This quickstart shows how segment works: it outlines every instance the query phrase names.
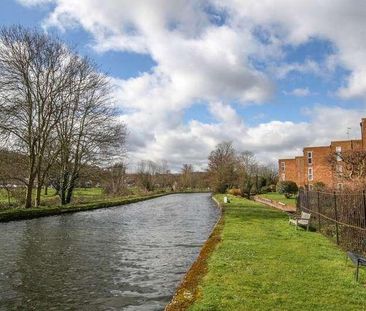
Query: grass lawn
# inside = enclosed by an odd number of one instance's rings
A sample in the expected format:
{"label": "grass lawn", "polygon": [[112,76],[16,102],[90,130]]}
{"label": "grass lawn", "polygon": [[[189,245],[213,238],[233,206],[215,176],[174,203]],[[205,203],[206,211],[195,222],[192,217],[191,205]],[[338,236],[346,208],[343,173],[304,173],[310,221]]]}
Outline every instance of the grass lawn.
{"label": "grass lawn", "polygon": [[[362,283],[356,283],[354,279],[354,266],[345,260],[345,253],[325,237],[315,232],[307,232],[288,225],[287,216],[282,212],[245,199],[230,196],[231,201],[224,212],[224,225],[222,233],[222,240],[208,260],[208,272],[201,282],[198,297],[195,303],[189,310],[297,310],[366,310],[366,274],[363,270],[360,276]],[[220,195],[216,197],[222,202],[224,197]]]}
{"label": "grass lawn", "polygon": [[284,203],[291,206],[296,206],[296,199],[294,198],[287,198],[282,194],[280,194],[276,192],[272,192],[268,193],[259,195],[261,197],[267,198],[275,201]]}
{"label": "grass lawn", "polygon": [[[102,200],[106,198],[103,192],[103,188],[75,188],[73,195],[73,201],[76,203],[91,203],[97,200]],[[44,190],[42,190],[41,197],[41,206],[59,205],[59,198],[56,194],[55,189],[49,188],[47,196],[44,194]],[[8,207],[8,200],[7,193],[4,189],[0,189],[0,205],[2,205],[2,208],[5,209]],[[11,196],[11,203],[16,205],[16,200]],[[25,189],[23,189],[23,193],[18,194],[22,197],[26,196],[25,195]],[[36,192],[34,189],[34,198],[36,194]],[[21,189],[18,190],[21,191]]]}

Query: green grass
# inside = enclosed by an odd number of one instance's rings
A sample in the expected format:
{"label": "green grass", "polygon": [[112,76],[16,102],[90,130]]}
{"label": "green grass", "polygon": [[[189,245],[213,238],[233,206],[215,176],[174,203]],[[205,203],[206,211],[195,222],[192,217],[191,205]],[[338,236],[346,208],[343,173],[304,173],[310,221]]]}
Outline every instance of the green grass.
{"label": "green grass", "polygon": [[[189,310],[218,310],[323,310],[366,310],[366,273],[362,270],[361,283],[356,283],[354,279],[354,267],[348,260],[346,264],[345,253],[330,241],[319,233],[297,230],[292,226],[288,225],[286,214],[258,203],[230,196],[231,202],[227,207],[224,213],[224,227],[222,233],[222,240],[209,259],[208,266],[208,272],[199,286],[199,298]],[[217,198],[222,201],[223,197],[219,195]]]}
{"label": "green grass", "polygon": [[296,206],[296,199],[294,198],[287,198],[282,194],[280,194],[276,192],[272,192],[268,193],[259,195],[261,197],[267,198],[275,201],[284,203],[291,206]]}
{"label": "green grass", "polygon": [[[73,196],[73,200],[77,202],[86,202],[97,199],[97,200],[101,200],[105,198],[102,188],[75,188]],[[44,190],[42,190],[41,199],[41,203],[43,206],[56,205],[58,204],[59,198],[56,194],[55,189],[49,188],[47,196],[44,194]],[[6,208],[8,204],[8,199],[6,190],[0,188],[0,205],[4,208]],[[11,197],[11,204],[18,205],[14,197]],[[21,189],[18,189],[20,197],[24,197],[26,193],[21,193]],[[34,189],[34,198],[36,194],[36,192]],[[25,192],[25,189],[22,190]]]}

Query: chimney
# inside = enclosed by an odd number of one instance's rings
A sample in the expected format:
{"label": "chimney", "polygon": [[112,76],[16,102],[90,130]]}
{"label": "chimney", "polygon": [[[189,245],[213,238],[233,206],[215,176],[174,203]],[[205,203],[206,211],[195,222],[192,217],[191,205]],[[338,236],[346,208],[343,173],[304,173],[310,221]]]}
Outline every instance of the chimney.
{"label": "chimney", "polygon": [[361,127],[361,132],[362,148],[364,150],[366,150],[366,118],[362,118],[361,121],[360,125]]}

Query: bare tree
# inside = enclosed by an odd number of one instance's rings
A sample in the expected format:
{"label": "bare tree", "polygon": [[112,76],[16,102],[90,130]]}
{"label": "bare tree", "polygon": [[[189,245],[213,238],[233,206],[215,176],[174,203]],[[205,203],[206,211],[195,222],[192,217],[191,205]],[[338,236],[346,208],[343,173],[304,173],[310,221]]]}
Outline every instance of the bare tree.
{"label": "bare tree", "polygon": [[0,134],[2,138],[8,140],[13,148],[27,156],[27,170],[25,207],[31,207],[33,188],[37,188],[35,206],[40,205],[41,189],[49,177],[51,168],[53,175],[57,167],[59,177],[55,178],[62,204],[70,203],[75,185],[82,165],[99,162],[114,161],[122,154],[126,135],[125,126],[117,120],[112,104],[110,83],[104,75],[98,72],[97,68],[90,60],[80,57],[72,51],[61,41],[35,30],[29,30],[19,26],[0,29]]}
{"label": "bare tree", "polygon": [[256,186],[258,191],[258,183],[259,179],[258,170],[258,166],[257,162],[253,153],[249,151],[244,151],[238,155],[237,159],[238,171],[238,182],[242,195],[244,195],[249,199],[254,186]]}
{"label": "bare tree", "polygon": [[366,151],[355,151],[351,150],[347,151],[337,152],[329,155],[328,160],[332,168],[334,174],[338,179],[342,180],[347,183],[351,187],[355,188],[364,187],[366,184]]}
{"label": "bare tree", "polygon": [[[74,68],[74,59],[67,48],[57,39],[51,38],[46,35],[35,30],[28,30],[20,26],[1,28],[0,34],[0,134],[3,138],[13,141],[15,146],[28,157],[28,173],[25,205],[26,209],[32,206],[32,192],[34,187],[38,182],[38,189],[41,185],[42,170],[48,167],[44,162],[46,149],[52,138],[52,133],[59,119],[62,105],[60,95],[65,93],[65,89],[68,85]],[[39,197],[37,193],[36,205],[39,205]]]}
{"label": "bare tree", "polygon": [[158,171],[158,165],[153,161],[149,160],[145,161],[143,160],[138,163],[137,176],[138,174],[138,181],[141,187],[146,191],[152,191],[155,189],[156,183],[156,175]]}
{"label": "bare tree", "polygon": [[231,142],[224,142],[217,145],[215,150],[211,152],[209,156],[208,171],[210,178],[210,184],[215,192],[225,193],[226,189],[231,187],[236,181],[236,154]]}
{"label": "bare tree", "polygon": [[103,187],[105,190],[107,194],[116,195],[121,195],[126,194],[127,190],[126,177],[126,168],[127,168],[124,162],[119,162],[105,169],[105,177],[103,183]]}
{"label": "bare tree", "polygon": [[193,188],[193,166],[190,164],[183,164],[182,169],[181,167],[180,184],[181,188],[185,189],[192,188]]}
{"label": "bare tree", "polygon": [[118,121],[111,97],[111,89],[110,84],[107,78],[96,70],[95,66],[88,59],[78,59],[75,69],[75,74],[65,99],[60,120],[56,125],[57,135],[57,140],[59,144],[59,156],[57,162],[60,168],[59,193],[62,204],[67,204],[71,202],[73,191],[75,187],[75,183],[79,176],[82,165],[100,163],[105,165],[106,159],[110,162],[116,161],[124,156],[124,148],[126,136],[126,129],[124,124]]}

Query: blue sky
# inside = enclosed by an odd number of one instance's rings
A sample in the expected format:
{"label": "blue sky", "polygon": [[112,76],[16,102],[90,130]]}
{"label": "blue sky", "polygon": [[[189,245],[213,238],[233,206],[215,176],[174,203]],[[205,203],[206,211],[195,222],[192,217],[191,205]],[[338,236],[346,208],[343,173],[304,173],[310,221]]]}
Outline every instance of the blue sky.
{"label": "blue sky", "polygon": [[365,115],[366,79],[366,66],[362,61],[366,53],[361,30],[366,24],[366,8],[361,0],[357,6],[338,0],[319,8],[316,1],[300,1],[279,0],[275,8],[268,2],[256,5],[254,1],[195,1],[140,0],[135,2],[106,0],[102,2],[87,0],[77,2],[69,0],[3,0],[0,5],[0,25],[5,26],[16,24],[38,28],[58,35],[81,54],[90,56],[116,85],[115,99],[123,112],[121,118],[129,128],[130,162],[132,166],[140,159],[167,160],[175,170],[183,163],[192,163],[198,168],[205,168],[208,152],[220,141],[232,140],[237,149],[254,151],[261,162],[272,163],[279,157],[298,154],[305,144],[323,144],[332,139],[346,139],[347,127],[351,127],[351,137],[359,137],[358,121]]}

